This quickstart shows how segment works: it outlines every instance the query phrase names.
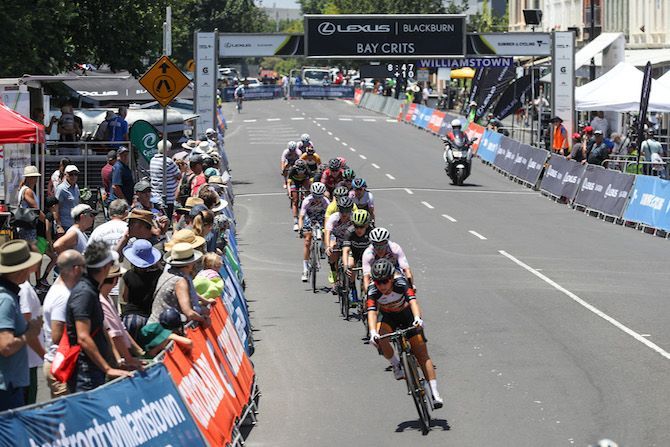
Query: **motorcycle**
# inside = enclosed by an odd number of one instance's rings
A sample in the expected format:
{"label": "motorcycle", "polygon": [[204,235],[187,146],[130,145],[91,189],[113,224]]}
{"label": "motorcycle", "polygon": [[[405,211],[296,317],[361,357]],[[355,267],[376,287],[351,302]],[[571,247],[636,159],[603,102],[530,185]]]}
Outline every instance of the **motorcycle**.
{"label": "motorcycle", "polygon": [[443,140],[445,147],[443,157],[445,164],[444,168],[447,174],[455,185],[461,186],[466,178],[470,175],[471,167],[471,161],[473,154],[471,145],[478,139],[476,138],[470,141],[465,138],[465,134],[460,134],[452,139],[445,137]]}

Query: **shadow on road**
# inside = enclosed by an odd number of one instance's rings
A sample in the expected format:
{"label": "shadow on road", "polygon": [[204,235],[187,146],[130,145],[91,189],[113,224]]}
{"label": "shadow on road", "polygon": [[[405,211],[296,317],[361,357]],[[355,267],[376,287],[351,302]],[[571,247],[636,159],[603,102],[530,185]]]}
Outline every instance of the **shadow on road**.
{"label": "shadow on road", "polygon": [[[422,426],[418,420],[413,420],[409,421],[406,421],[399,424],[398,425],[395,431],[397,433],[401,433],[409,429],[421,432],[422,430]],[[430,425],[431,429],[440,428],[444,431],[449,431],[451,428],[447,420],[443,419],[432,419]]]}

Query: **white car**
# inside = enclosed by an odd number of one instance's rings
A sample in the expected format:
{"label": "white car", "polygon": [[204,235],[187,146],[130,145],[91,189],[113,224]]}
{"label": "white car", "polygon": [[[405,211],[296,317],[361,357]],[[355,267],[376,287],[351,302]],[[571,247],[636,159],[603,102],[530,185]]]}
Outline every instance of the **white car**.
{"label": "white car", "polygon": [[242,82],[246,84],[246,87],[255,88],[253,87],[258,87],[262,85],[264,85],[256,78],[245,78]]}

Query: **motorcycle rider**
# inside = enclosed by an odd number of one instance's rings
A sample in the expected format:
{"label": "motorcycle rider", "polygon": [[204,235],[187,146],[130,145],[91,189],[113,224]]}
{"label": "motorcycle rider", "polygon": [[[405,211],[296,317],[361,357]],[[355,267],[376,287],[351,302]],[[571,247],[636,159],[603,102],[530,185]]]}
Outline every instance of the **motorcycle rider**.
{"label": "motorcycle rider", "polygon": [[462,129],[461,121],[458,119],[453,119],[451,123],[452,130],[447,133],[443,139],[445,146],[444,161],[445,159],[445,171],[451,176],[451,164],[453,161],[453,157],[448,157],[448,148],[456,149],[459,147],[468,148],[471,143],[468,136]]}

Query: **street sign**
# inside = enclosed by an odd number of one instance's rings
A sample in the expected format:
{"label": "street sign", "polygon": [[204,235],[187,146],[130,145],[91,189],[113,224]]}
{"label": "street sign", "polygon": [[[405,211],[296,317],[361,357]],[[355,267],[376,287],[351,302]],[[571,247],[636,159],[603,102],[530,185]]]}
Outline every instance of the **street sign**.
{"label": "street sign", "polygon": [[465,15],[458,15],[435,14],[433,15],[305,15],[305,56],[310,57],[345,58],[374,58],[412,59],[428,57],[463,56],[465,52]]}
{"label": "street sign", "polygon": [[511,33],[468,33],[467,38],[467,55],[523,56],[551,56],[551,37],[550,33],[541,33],[513,32]]}
{"label": "street sign", "polygon": [[140,84],[158,101],[161,106],[166,107],[185,87],[189,85],[190,81],[174,63],[166,56],[162,56],[139,80]]}
{"label": "street sign", "polygon": [[429,81],[430,74],[430,70],[422,68],[417,70],[417,81],[420,82],[425,82]]}

